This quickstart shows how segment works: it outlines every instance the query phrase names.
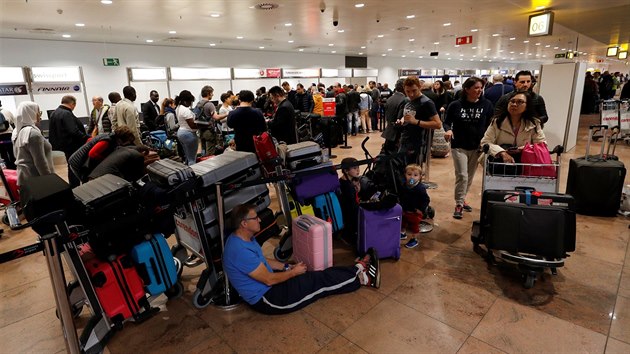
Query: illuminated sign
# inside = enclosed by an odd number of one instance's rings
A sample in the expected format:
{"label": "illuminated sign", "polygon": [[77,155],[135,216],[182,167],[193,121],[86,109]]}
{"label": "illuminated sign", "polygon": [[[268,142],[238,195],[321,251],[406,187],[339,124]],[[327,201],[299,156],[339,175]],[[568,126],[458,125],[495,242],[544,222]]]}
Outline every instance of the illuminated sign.
{"label": "illuminated sign", "polygon": [[622,51],[618,53],[618,59],[625,60],[623,59],[627,59],[628,55],[628,52],[626,51]]}
{"label": "illuminated sign", "polygon": [[619,47],[614,46],[616,47],[610,47],[607,49],[607,53],[606,56],[608,57],[612,57],[617,56]]}
{"label": "illuminated sign", "polygon": [[529,36],[544,36],[552,34],[553,22],[554,15],[553,12],[547,12],[540,14],[532,15],[529,17],[528,32]]}

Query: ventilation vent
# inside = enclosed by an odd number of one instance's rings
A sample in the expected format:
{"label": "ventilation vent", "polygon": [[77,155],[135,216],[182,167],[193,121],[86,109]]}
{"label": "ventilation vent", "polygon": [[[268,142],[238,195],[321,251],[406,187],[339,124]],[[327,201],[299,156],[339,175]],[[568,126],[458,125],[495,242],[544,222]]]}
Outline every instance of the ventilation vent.
{"label": "ventilation vent", "polygon": [[169,37],[162,40],[165,42],[179,42],[183,40],[183,38],[179,37]]}
{"label": "ventilation vent", "polygon": [[410,29],[409,27],[403,26],[402,27],[398,27],[397,30],[400,31],[405,31]]}
{"label": "ventilation vent", "polygon": [[34,28],[28,30],[29,33],[44,34],[54,34],[56,33],[54,29],[44,28]]}
{"label": "ventilation vent", "polygon": [[275,3],[260,3],[256,5],[255,4],[255,8],[261,10],[271,10],[275,9],[279,7],[279,5]]}

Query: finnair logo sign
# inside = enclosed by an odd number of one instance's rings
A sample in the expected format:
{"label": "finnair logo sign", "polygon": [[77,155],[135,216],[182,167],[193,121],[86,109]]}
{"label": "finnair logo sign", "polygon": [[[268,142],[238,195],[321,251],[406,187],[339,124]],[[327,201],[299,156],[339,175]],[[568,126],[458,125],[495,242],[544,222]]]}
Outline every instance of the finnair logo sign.
{"label": "finnair logo sign", "polygon": [[61,83],[57,84],[33,84],[33,94],[45,94],[64,93],[62,94],[69,93],[76,93],[81,92],[81,88],[80,83]]}

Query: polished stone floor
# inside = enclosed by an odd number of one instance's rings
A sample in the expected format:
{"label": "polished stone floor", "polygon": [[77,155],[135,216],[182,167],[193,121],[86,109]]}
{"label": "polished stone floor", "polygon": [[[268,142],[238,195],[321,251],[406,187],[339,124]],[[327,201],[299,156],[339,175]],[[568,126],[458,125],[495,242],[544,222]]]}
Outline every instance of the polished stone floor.
{"label": "polished stone floor", "polygon": [[[422,236],[420,247],[411,250],[403,248],[400,261],[382,261],[382,287],[377,290],[363,288],[354,293],[326,298],[301,311],[288,315],[270,317],[255,313],[244,304],[233,311],[224,311],[212,306],[199,311],[190,302],[200,268],[184,269],[183,280],[186,289],[183,297],[166,303],[159,314],[142,324],[127,323],[110,341],[107,350],[112,353],[422,353],[630,353],[630,220],[621,216],[614,218],[577,216],[577,249],[555,276],[547,273],[529,290],[523,288],[520,273],[510,266],[489,266],[472,249],[470,241],[471,222],[477,218],[480,200],[481,176],[477,175],[468,200],[475,210],[459,220],[452,219],[454,178],[451,159],[432,159],[430,180],[438,183],[438,188],[429,192],[437,212],[434,231]],[[0,265],[0,353],[55,353],[65,351],[61,328],[56,317],[50,282],[43,255],[38,254]],[[598,116],[582,116],[578,147],[562,156],[563,171],[560,190],[564,191],[569,159],[584,153],[588,124],[597,121]],[[6,231],[0,240],[0,253],[35,241],[34,232],[27,230],[19,232]],[[365,135],[350,138],[351,150],[333,149],[337,161],[346,156],[361,158],[360,141]],[[335,243],[335,264],[352,264],[353,251],[342,243]],[[367,145],[373,155],[379,151],[381,138],[373,132]],[[621,144],[616,151],[627,166],[630,162],[630,147]],[[269,256],[278,240],[273,238],[263,248]],[[76,321],[79,326],[85,325],[86,313]],[[57,166],[59,175],[66,175],[65,166]]]}

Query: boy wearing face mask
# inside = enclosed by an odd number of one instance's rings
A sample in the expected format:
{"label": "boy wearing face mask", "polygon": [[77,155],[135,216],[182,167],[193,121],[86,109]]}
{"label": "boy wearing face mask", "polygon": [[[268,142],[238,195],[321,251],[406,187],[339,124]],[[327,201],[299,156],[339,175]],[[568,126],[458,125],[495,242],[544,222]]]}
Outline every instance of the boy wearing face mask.
{"label": "boy wearing face mask", "polygon": [[413,248],[418,246],[419,242],[417,238],[419,234],[419,226],[429,208],[430,198],[425,187],[422,183],[422,170],[420,166],[416,164],[411,164],[405,167],[405,182],[400,192],[400,204],[403,210],[403,214],[401,230],[401,239],[407,239],[406,231],[410,233],[411,239],[405,245],[406,248]]}
{"label": "boy wearing face mask", "polygon": [[[344,221],[344,239],[352,244],[356,244],[357,234],[357,222],[359,201],[360,181],[359,183],[360,172],[359,165],[347,168],[342,168],[342,175],[339,180],[340,182],[340,204]],[[341,162],[342,166],[358,162],[357,159],[349,157],[343,159]]]}

